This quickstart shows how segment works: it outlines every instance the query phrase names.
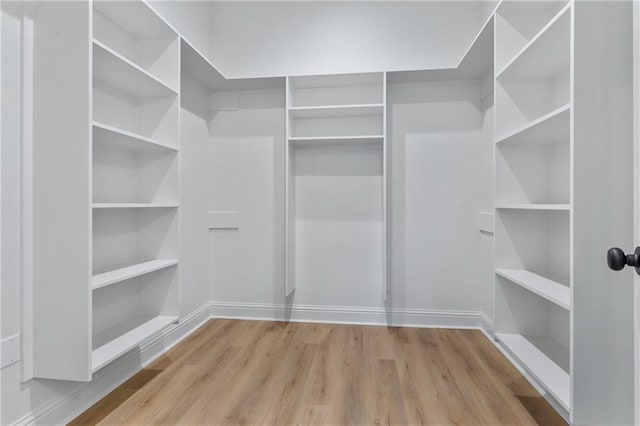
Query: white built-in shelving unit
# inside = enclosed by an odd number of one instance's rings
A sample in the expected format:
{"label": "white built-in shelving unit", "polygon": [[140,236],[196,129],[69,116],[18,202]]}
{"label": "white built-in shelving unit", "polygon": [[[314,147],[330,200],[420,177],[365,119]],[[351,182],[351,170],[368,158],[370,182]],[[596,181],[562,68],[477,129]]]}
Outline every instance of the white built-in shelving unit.
{"label": "white built-in shelving unit", "polygon": [[[37,239],[34,243],[34,323],[32,375],[36,377],[84,381],[91,380],[93,373],[156,335],[179,318],[178,234],[179,194],[179,59],[180,37],[143,0],[122,2],[97,1],[65,6],[57,2],[38,22],[37,57],[42,59],[36,79],[38,118],[36,126],[34,195],[38,205],[34,228]],[[52,173],[40,174],[48,167],[59,165]],[[66,157],[61,158],[48,147],[54,147]]]}
{"label": "white built-in shelving unit", "polygon": [[93,2],[93,59],[92,64],[93,156],[92,169],[93,191],[92,250],[93,276],[91,281],[93,318],[92,372],[128,351],[178,319],[179,312],[178,237],[179,177],[179,36],[142,1],[122,3]]}
{"label": "white built-in shelving unit", "polygon": [[[296,232],[298,218],[296,212],[297,191],[316,191],[318,196],[304,198],[332,204],[316,205],[327,217],[323,219],[321,214],[316,220],[316,224],[330,220],[341,221],[339,211],[348,212],[368,207],[354,205],[365,202],[357,196],[339,195],[340,191],[356,190],[357,184],[353,179],[366,169],[371,176],[361,179],[368,188],[379,184],[381,192],[378,202],[379,206],[372,215],[380,223],[381,259],[372,259],[372,264],[381,264],[380,274],[386,298],[386,233],[386,148],[385,125],[386,73],[381,73],[355,74],[288,77],[286,88],[286,216],[285,220],[286,238],[286,273],[285,294],[290,297],[296,287],[296,251],[300,250]],[[312,157],[326,166],[324,170],[309,170],[307,166]],[[321,234],[320,228],[311,230],[314,225],[308,225],[308,235]],[[336,188],[334,196],[323,197],[328,187]],[[340,244],[344,247],[360,243],[352,241],[344,241]],[[321,238],[317,238],[319,244],[327,243]],[[379,182],[374,181],[376,175],[380,178]],[[329,185],[324,191],[321,185]],[[307,241],[304,245],[315,243]]]}
{"label": "white built-in shelving unit", "polygon": [[498,7],[495,17],[495,109],[495,207],[496,339],[544,388],[567,414],[571,409],[570,386],[570,340],[572,223],[571,154],[571,70],[570,66],[572,34],[571,4],[564,1],[534,2],[506,1]]}

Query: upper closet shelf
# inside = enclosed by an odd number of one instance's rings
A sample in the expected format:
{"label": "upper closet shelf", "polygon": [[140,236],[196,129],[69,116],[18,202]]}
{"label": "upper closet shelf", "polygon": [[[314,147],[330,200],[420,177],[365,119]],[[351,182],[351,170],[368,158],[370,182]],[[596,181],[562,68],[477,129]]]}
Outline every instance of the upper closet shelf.
{"label": "upper closet shelf", "polygon": [[139,40],[149,40],[160,39],[168,37],[177,37],[177,35],[166,22],[155,13],[145,1],[94,1],[93,6],[97,12],[103,15],[111,21],[117,24],[120,29]]}
{"label": "upper closet shelf", "polygon": [[146,153],[153,152],[173,152],[178,151],[178,149],[161,142],[121,129],[99,122],[93,121],[93,138],[94,142],[106,144],[117,148]]}
{"label": "upper closet shelf", "polygon": [[139,98],[150,98],[171,96],[177,94],[177,91],[159,80],[149,73],[124,57],[98,41],[94,40],[93,58],[94,64],[93,68],[95,77],[114,87]]}
{"label": "upper closet shelf", "polygon": [[335,144],[354,145],[373,145],[382,143],[384,137],[381,135],[363,135],[361,136],[336,136],[314,137],[290,137],[289,140],[292,144],[299,146],[312,145],[331,145]]}
{"label": "upper closet shelf", "polygon": [[542,144],[569,140],[570,130],[570,112],[571,106],[567,104],[527,124],[505,136],[498,139],[495,143],[506,144]]}
{"label": "upper closet shelf", "polygon": [[525,47],[495,75],[498,80],[517,76],[518,78],[529,79],[544,78],[558,73],[569,68],[570,50],[570,4],[562,9]]}
{"label": "upper closet shelf", "polygon": [[384,101],[385,78],[383,72],[375,73],[330,75],[304,76],[288,77],[288,104],[290,108],[302,108],[307,107],[311,108],[324,106],[330,109],[336,107],[343,107],[347,108],[370,105],[381,105]]}
{"label": "upper closet shelf", "polygon": [[179,264],[177,259],[161,259],[159,260],[153,260],[117,269],[94,275],[92,278],[92,289],[94,290],[146,274]]}
{"label": "upper closet shelf", "polygon": [[496,209],[524,210],[532,210],[555,211],[570,211],[570,204],[547,204],[525,203],[496,203]]}
{"label": "upper closet shelf", "polygon": [[305,76],[290,76],[290,88],[295,89],[326,88],[344,87],[346,88],[354,86],[371,85],[377,85],[381,86],[383,83],[383,73],[378,73],[375,72],[371,73],[336,74]]}
{"label": "upper closet shelf", "polygon": [[314,118],[337,117],[377,116],[383,116],[384,106],[383,104],[361,104],[359,105],[341,105],[319,106],[290,107],[289,111],[291,118]]}
{"label": "upper closet shelf", "polygon": [[95,209],[127,209],[150,208],[177,208],[179,204],[175,203],[93,203],[92,207]]}

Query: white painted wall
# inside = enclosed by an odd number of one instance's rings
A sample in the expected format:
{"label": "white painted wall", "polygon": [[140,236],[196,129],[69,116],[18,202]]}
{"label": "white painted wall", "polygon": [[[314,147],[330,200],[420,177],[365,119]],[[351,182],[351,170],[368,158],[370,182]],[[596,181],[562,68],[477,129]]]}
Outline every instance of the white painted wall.
{"label": "white painted wall", "polygon": [[207,223],[208,199],[211,183],[210,166],[207,161],[210,143],[208,136],[208,118],[210,114],[208,106],[208,92],[192,78],[182,75],[181,81],[180,170],[180,265],[181,315],[187,314],[211,299],[211,290],[209,284],[210,272],[208,251],[209,247]]}
{"label": "white painted wall", "polygon": [[[444,82],[389,90],[393,178],[392,197],[393,219],[394,275],[390,307],[400,313],[407,310],[483,312],[493,318],[493,235],[480,233],[479,212],[492,210],[492,112],[492,105],[486,106],[481,82]],[[240,229],[209,231],[210,244],[212,299],[215,304],[275,306],[283,303],[282,219],[283,211],[283,94],[245,93],[240,99],[239,108],[214,112],[210,124],[209,146],[210,211],[239,211]],[[384,306],[379,268],[372,259],[381,259],[381,161],[379,147],[301,148],[295,157],[296,171],[296,241],[297,286],[292,306],[382,310]]]}
{"label": "white painted wall", "polygon": [[[285,129],[284,90],[276,91],[261,91],[227,94],[223,96],[237,99],[237,108],[211,111],[208,163],[210,174],[209,211],[239,211],[239,229],[218,229],[209,231],[212,298],[214,302],[249,304],[253,303],[280,304],[284,303],[284,157]],[[219,104],[220,94],[213,93],[213,104]]]}
{"label": "white painted wall", "polygon": [[211,22],[212,8],[213,2],[198,0],[194,1],[190,0],[171,0],[167,1],[163,0],[147,0],[147,2],[152,8],[172,25],[176,31],[180,33],[190,43],[205,56],[210,56],[211,51],[212,29]]}
{"label": "white painted wall", "polygon": [[335,146],[298,146],[293,153],[295,197],[296,255],[296,290],[293,301],[294,305],[335,306],[352,308],[365,307],[382,307],[383,301],[382,263],[383,258],[382,233],[382,145],[357,145]]}
{"label": "white painted wall", "polygon": [[416,309],[462,311],[481,311],[493,318],[493,237],[480,232],[478,217],[481,211],[492,211],[492,137],[493,117],[492,106],[486,106],[482,99],[482,85],[477,82],[443,82],[403,86],[391,88],[388,93],[388,110],[391,139],[392,183],[391,191],[392,221],[393,272],[391,305],[397,310]]}
{"label": "white painted wall", "polygon": [[243,77],[262,75],[271,76],[423,69],[450,67],[457,63],[488,16],[493,2],[447,1],[397,1],[369,2],[347,1],[296,2],[286,1],[222,1],[213,3],[211,27],[211,59],[226,76]]}

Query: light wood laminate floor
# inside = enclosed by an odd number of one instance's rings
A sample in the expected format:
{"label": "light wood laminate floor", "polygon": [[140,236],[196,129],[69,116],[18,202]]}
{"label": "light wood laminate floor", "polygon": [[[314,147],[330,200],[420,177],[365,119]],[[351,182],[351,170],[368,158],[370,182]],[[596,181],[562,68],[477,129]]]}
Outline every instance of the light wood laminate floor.
{"label": "light wood laminate floor", "polygon": [[119,387],[77,418],[70,424],[137,425],[143,424],[184,425],[280,425],[305,424],[328,425],[450,425],[565,425],[562,419],[479,330],[429,329],[227,320],[211,320],[188,338]]}

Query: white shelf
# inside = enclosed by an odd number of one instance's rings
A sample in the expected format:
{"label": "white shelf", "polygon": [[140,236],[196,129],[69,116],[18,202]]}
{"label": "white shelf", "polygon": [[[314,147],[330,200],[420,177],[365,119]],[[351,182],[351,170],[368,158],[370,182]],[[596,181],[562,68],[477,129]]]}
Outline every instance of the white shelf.
{"label": "white shelf", "polygon": [[498,42],[496,50],[496,69],[502,69],[507,62],[513,59],[515,55],[537,35],[540,31],[568,2],[567,0],[549,0],[547,1],[500,1],[496,11],[496,38]]}
{"label": "white shelf", "polygon": [[521,127],[498,139],[495,143],[504,144],[541,144],[562,141],[569,142],[570,124],[570,104],[566,104],[543,116]]}
{"label": "white shelf", "polygon": [[92,206],[95,209],[127,209],[150,208],[178,208],[178,203],[93,203]]}
{"label": "white shelf", "polygon": [[496,203],[496,209],[513,210],[532,210],[555,211],[570,211],[570,204],[537,204],[515,203]]}
{"label": "white shelf", "polygon": [[293,107],[289,108],[290,117],[295,118],[315,118],[338,117],[378,116],[382,116],[384,105],[382,104],[356,104],[352,105],[341,105],[319,106],[315,106]]}
{"label": "white shelf", "polygon": [[161,142],[112,126],[99,122],[93,121],[93,138],[94,142],[102,143],[119,148],[142,152],[147,152],[178,151],[178,149]]}
{"label": "white shelf", "polygon": [[337,87],[347,89],[354,87],[365,86],[369,85],[374,86],[378,85],[382,88],[383,82],[382,73],[375,73],[330,74],[323,75],[295,76],[290,77],[290,89],[308,89],[313,88],[326,89],[330,90]]}
{"label": "white shelf", "polygon": [[125,92],[140,98],[150,98],[172,96],[178,92],[123,56],[96,40],[93,41],[93,72],[95,77],[104,82]]}
{"label": "white shelf", "polygon": [[93,2],[94,11],[103,15],[131,36],[138,40],[151,40],[160,39],[168,37],[178,37],[171,29],[153,10],[145,1],[118,2],[108,1],[97,1]]}
{"label": "white shelf", "polygon": [[521,269],[509,269],[499,268],[494,271],[499,275],[508,280],[568,310],[570,309],[570,288],[566,278],[547,273],[540,274]]}
{"label": "white shelf", "polygon": [[95,275],[92,278],[92,289],[94,290],[146,274],[179,264],[177,259],[168,259],[166,260],[153,260],[113,270]]}
{"label": "white shelf", "polygon": [[509,75],[516,75],[527,78],[536,78],[553,75],[564,69],[568,69],[570,54],[570,15],[569,10],[572,4],[568,4],[556,14],[552,20],[541,29],[539,33],[516,54],[496,75],[496,79],[500,79]]}
{"label": "white shelf", "polygon": [[290,142],[298,146],[324,144],[328,145],[331,144],[361,144],[365,145],[382,143],[384,137],[381,135],[363,135],[361,136],[338,136],[316,137],[293,137],[289,138]]}
{"label": "white shelf", "polygon": [[103,367],[109,363],[137,346],[142,342],[178,320],[178,316],[157,316],[147,321],[92,351],[92,371],[94,372]]}
{"label": "white shelf", "polygon": [[496,333],[496,337],[506,348],[511,355],[518,359],[523,366],[533,375],[566,410],[570,411],[570,375],[560,366],[564,362],[559,358],[567,358],[568,349],[548,337],[538,336],[526,337],[520,334],[502,333]]}

